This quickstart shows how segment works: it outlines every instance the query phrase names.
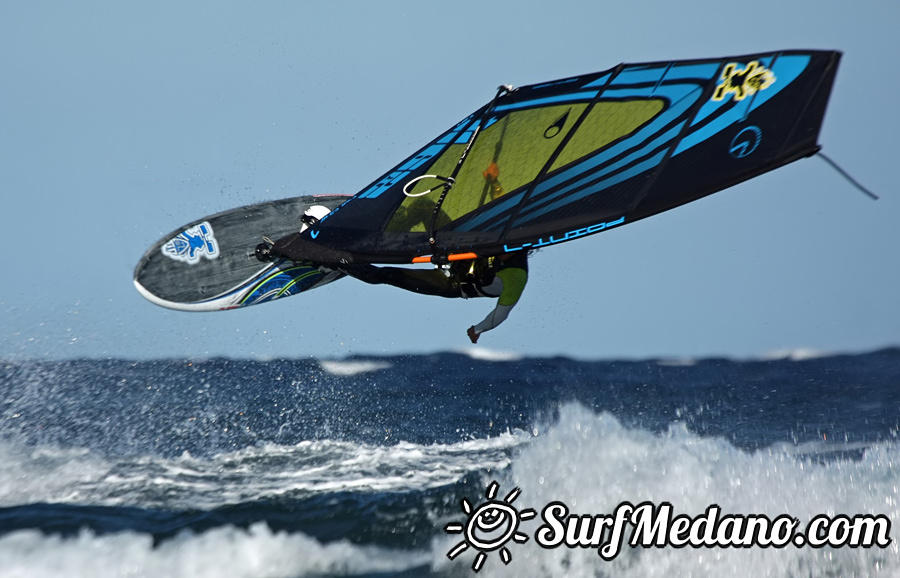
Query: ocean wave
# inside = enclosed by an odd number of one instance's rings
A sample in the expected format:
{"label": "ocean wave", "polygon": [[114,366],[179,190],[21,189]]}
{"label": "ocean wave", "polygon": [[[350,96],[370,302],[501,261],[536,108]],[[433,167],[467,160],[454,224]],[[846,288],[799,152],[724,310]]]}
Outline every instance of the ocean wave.
{"label": "ocean wave", "polygon": [[155,547],[152,535],[129,532],[99,536],[85,529],[76,537],[65,538],[32,530],[19,531],[0,537],[0,558],[3,562],[0,572],[7,576],[28,576],[36,578],[64,576],[71,578],[141,577],[240,578],[282,578],[295,576],[324,575],[394,574],[430,564],[430,555],[426,552],[399,551],[375,546],[356,545],[344,540],[324,544],[301,533],[274,532],[264,523],[256,523],[245,529],[225,525],[200,534],[184,533]]}
{"label": "ocean wave", "polygon": [[[329,561],[351,540],[350,559],[371,546],[373,561],[390,552],[398,566],[290,566],[281,574],[405,572],[469,575],[474,551],[449,561],[446,553],[460,538],[442,532],[447,523],[464,519],[460,500],[483,501],[489,481],[498,480],[503,494],[521,487],[516,507],[537,509],[561,499],[577,514],[609,514],[620,502],[670,501],[679,513],[696,515],[715,503],[726,513],[795,516],[804,523],[817,514],[882,514],[896,522],[900,514],[900,477],[892,464],[900,463],[895,387],[900,349],[810,361],[741,361],[721,360],[588,362],[554,358],[493,363],[458,354],[351,359],[337,364],[390,363],[390,369],[343,377],[332,374],[315,360],[236,361],[232,360],[127,362],[123,360],[13,363],[0,368],[0,559],[17,561],[20,575],[72,574],[50,568],[53,558],[81,564],[80,551],[119,549],[122,564],[168,576],[175,557],[201,575],[209,557],[230,555],[222,545],[232,539],[250,559],[277,543]],[[522,528],[531,538],[526,544],[511,543],[508,567],[492,552],[481,575],[750,576],[841,576],[900,575],[897,531],[889,549],[628,549],[611,562],[603,562],[594,550],[540,549],[532,537],[541,520],[530,520]],[[268,575],[236,562],[230,575]]]}
{"label": "ocean wave", "polygon": [[[753,451],[742,450],[724,438],[699,435],[677,421],[661,432],[625,425],[613,415],[568,402],[547,422],[536,422],[531,430],[449,444],[399,444],[379,446],[333,441],[304,442],[293,446],[268,445],[205,458],[184,455],[176,459],[144,458],[125,463],[100,459],[85,451],[0,446],[0,495],[5,503],[59,502],[214,510],[223,517],[222,505],[239,503],[250,508],[286,496],[321,495],[327,503],[342,492],[374,496],[358,514],[370,516],[363,544],[315,539],[302,526],[282,532],[260,522],[241,528],[227,518],[197,534],[183,532],[158,541],[155,536],[132,530],[99,535],[87,530],[66,538],[25,529],[0,536],[0,556],[22,575],[49,576],[73,566],[87,576],[122,575],[124,568],[138,569],[135,576],[186,575],[271,576],[400,573],[468,574],[474,555],[473,549],[451,561],[446,555],[461,539],[441,532],[447,523],[467,519],[459,500],[482,503],[490,481],[499,481],[502,496],[519,487],[515,507],[541,510],[552,501],[563,501],[575,515],[610,514],[619,503],[670,502],[677,512],[697,516],[715,503],[728,514],[792,515],[804,523],[819,514],[880,514],[894,521],[891,547],[883,549],[746,548],[625,548],[615,560],[603,561],[593,549],[542,549],[533,539],[541,517],[521,523],[528,542],[507,544],[512,559],[506,566],[495,552],[488,552],[484,576],[602,575],[630,576],[891,576],[900,573],[900,537],[895,526],[900,514],[900,475],[893,466],[900,461],[900,447],[896,442],[775,444]],[[371,514],[381,491],[421,496],[437,489],[434,500],[417,498],[407,506],[422,510],[412,517]],[[44,481],[26,490],[28,479]]]}
{"label": "ocean wave", "polygon": [[[900,571],[898,520],[900,516],[900,474],[894,466],[900,461],[900,445],[886,441],[866,447],[836,445],[838,450],[858,450],[853,460],[837,455],[823,461],[813,458],[836,449],[826,444],[806,444],[800,448],[774,446],[750,452],[739,449],[722,438],[699,436],[676,422],[662,434],[624,426],[609,413],[595,412],[577,404],[567,404],[560,410],[559,419],[547,425],[533,443],[523,446],[499,479],[504,493],[515,487],[522,489],[515,506],[540,511],[549,502],[563,501],[574,515],[610,514],[619,503],[670,502],[678,513],[699,516],[712,504],[720,505],[723,513],[780,515],[789,514],[801,520],[801,527],[818,514],[881,514],[893,520],[890,548],[755,548],[743,549],[674,548],[650,549],[625,547],[618,557],[607,563],[594,550],[581,548],[545,550],[535,543],[534,533],[542,522],[539,516],[521,527],[531,538],[525,545],[509,544],[513,560],[506,566],[495,555],[486,562],[491,575],[508,576],[611,575],[620,577],[685,575],[702,576],[896,576]],[[434,552],[448,552],[459,539],[447,536],[435,539]],[[439,568],[472,563],[472,554],[464,562],[435,561]],[[480,502],[480,494],[468,498]]]}
{"label": "ocean wave", "polygon": [[174,460],[153,456],[102,458],[82,449],[31,448],[0,442],[0,507],[34,503],[80,504],[176,509],[211,509],[227,505],[277,498],[304,499],[312,496],[340,492],[397,492],[420,491],[452,484],[467,475],[485,468],[502,469],[510,464],[510,451],[532,439],[526,432],[506,432],[491,438],[466,440],[451,444],[417,444],[402,442],[390,445],[377,445],[331,440],[307,441],[289,446],[266,444],[208,458],[197,458],[186,453]]}

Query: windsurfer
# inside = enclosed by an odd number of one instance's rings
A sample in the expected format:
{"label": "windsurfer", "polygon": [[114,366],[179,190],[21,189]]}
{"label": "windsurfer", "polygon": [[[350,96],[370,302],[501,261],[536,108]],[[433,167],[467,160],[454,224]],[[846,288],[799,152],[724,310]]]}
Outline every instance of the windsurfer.
{"label": "windsurfer", "polygon": [[489,297],[498,299],[496,306],[481,322],[468,328],[467,333],[472,343],[476,343],[481,334],[497,327],[507,318],[523,292],[528,277],[527,250],[499,256],[452,263],[448,270],[435,268],[430,270],[409,269],[397,267],[378,267],[366,264],[342,265],[340,270],[355,278],[370,284],[386,284],[421,294],[451,298]]}

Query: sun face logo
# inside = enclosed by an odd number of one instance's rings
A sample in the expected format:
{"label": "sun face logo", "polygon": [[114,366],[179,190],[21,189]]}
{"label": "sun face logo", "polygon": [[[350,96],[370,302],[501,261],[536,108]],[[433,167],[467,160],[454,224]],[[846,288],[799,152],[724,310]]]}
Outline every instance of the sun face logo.
{"label": "sun face logo", "polygon": [[448,523],[443,530],[449,534],[463,534],[464,539],[453,547],[446,556],[452,560],[471,547],[479,551],[471,567],[476,573],[481,569],[489,552],[499,550],[500,557],[504,564],[509,564],[512,558],[510,552],[504,545],[511,540],[518,543],[527,543],[528,535],[518,531],[519,524],[523,521],[533,518],[536,514],[533,509],[518,510],[511,505],[521,493],[520,488],[515,488],[502,500],[496,499],[500,484],[494,480],[488,485],[485,495],[488,500],[474,509],[466,498],[461,499],[461,508],[468,518],[465,523]]}
{"label": "sun face logo", "polygon": [[735,101],[741,101],[747,96],[766,89],[777,80],[772,71],[764,67],[757,61],[751,61],[744,69],[738,69],[739,64],[729,63],[724,67],[721,77],[721,82],[717,87],[712,97],[712,101],[721,101],[732,94]]}

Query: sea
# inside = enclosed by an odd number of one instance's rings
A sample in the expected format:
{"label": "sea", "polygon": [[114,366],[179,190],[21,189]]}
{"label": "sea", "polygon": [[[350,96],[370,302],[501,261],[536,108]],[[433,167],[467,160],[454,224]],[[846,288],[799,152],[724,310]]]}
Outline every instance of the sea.
{"label": "sea", "polygon": [[[579,360],[563,357],[526,357],[483,350],[395,356],[356,356],[340,359],[93,359],[0,361],[0,577],[104,577],[547,576],[645,577],[652,576],[842,577],[900,576],[900,442],[900,348],[862,353],[827,355],[796,351],[758,359]],[[889,545],[870,547],[717,547],[624,545],[614,558],[605,560],[593,546],[539,544],[537,537],[547,505],[561,502],[573,516],[604,517],[625,503],[669,503],[676,512],[699,517],[712,506],[734,515],[793,516],[803,525],[816,516],[880,515],[891,521]],[[494,540],[487,515],[480,535],[469,522],[485,512],[505,520],[508,536]],[[506,509],[485,510],[482,505],[503,503]]]}

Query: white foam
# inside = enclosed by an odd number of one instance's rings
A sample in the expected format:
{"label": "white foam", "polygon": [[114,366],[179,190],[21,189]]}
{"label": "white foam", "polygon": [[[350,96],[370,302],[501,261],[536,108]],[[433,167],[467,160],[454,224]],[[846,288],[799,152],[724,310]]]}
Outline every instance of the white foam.
{"label": "white foam", "polygon": [[36,531],[19,531],[0,537],[0,575],[38,578],[65,576],[69,578],[143,577],[238,578],[274,578],[326,574],[397,573],[426,564],[430,561],[430,554],[423,552],[398,551],[379,547],[353,545],[346,541],[323,544],[305,535],[271,531],[265,523],[258,523],[245,530],[229,526],[216,528],[198,535],[184,533],[153,548],[152,536],[131,532],[98,536],[89,531],[82,531],[77,537],[65,538],[44,535]]}
{"label": "white foam", "polygon": [[531,436],[522,432],[507,432],[491,438],[467,440],[452,444],[415,444],[403,442],[385,446],[328,440],[308,441],[290,446],[270,444],[208,458],[196,458],[186,454],[174,460],[150,456],[136,458],[102,459],[83,450],[53,450],[46,448],[21,448],[0,442],[0,507],[41,502],[119,506],[213,509],[220,506],[287,495],[297,498],[338,491],[381,492],[417,491],[454,483],[472,472],[487,468],[503,468],[509,465],[509,449],[528,442]]}
{"label": "white foam", "polygon": [[765,361],[772,360],[780,360],[784,359],[794,361],[799,361],[822,358],[832,355],[831,353],[811,348],[794,348],[792,349],[781,349],[768,352],[762,355],[761,359]]}
{"label": "white foam", "polygon": [[85,490],[100,482],[108,475],[111,468],[110,464],[82,449],[71,449],[67,450],[44,447],[21,447],[4,441],[0,446],[0,507],[39,502],[72,502],[90,498]]}
{"label": "white foam", "polygon": [[517,361],[522,359],[522,355],[518,353],[505,351],[495,350],[479,347],[471,347],[457,351],[474,359],[486,361]]}
{"label": "white foam", "polygon": [[[535,509],[539,516],[521,526],[530,539],[525,545],[509,544],[512,561],[506,567],[495,554],[488,557],[485,567],[492,576],[576,576],[597,575],[622,577],[701,576],[891,576],[900,575],[900,526],[900,469],[900,447],[890,442],[868,448],[860,461],[836,460],[818,464],[774,447],[749,454],[720,439],[699,437],[680,424],[673,425],[664,436],[625,427],[609,414],[598,415],[576,404],[561,407],[559,422],[522,449],[500,481],[504,493],[517,486],[522,490],[515,506]],[[801,528],[816,514],[883,514],[892,519],[892,545],[886,549],[752,548],[748,549],[666,548],[662,549],[626,548],[612,562],[604,562],[594,549],[543,549],[535,543],[534,533],[541,524],[540,511],[554,499],[568,504],[571,514],[597,515],[611,513],[618,504],[669,501],[678,513],[700,515],[712,504],[719,504],[723,513],[780,515],[789,514],[801,520]],[[472,552],[452,562],[441,558],[459,539],[453,536],[434,540],[435,563],[439,568],[472,565]],[[824,453],[826,446],[800,448],[801,454]],[[469,500],[482,500],[474,491]]]}
{"label": "white foam", "polygon": [[656,361],[657,365],[669,367],[691,367],[696,365],[697,361],[692,358],[673,358],[671,359],[660,359]]}
{"label": "white foam", "polygon": [[392,368],[391,363],[378,361],[348,361],[326,360],[320,360],[319,364],[322,370],[332,375],[343,377],[352,376]]}

